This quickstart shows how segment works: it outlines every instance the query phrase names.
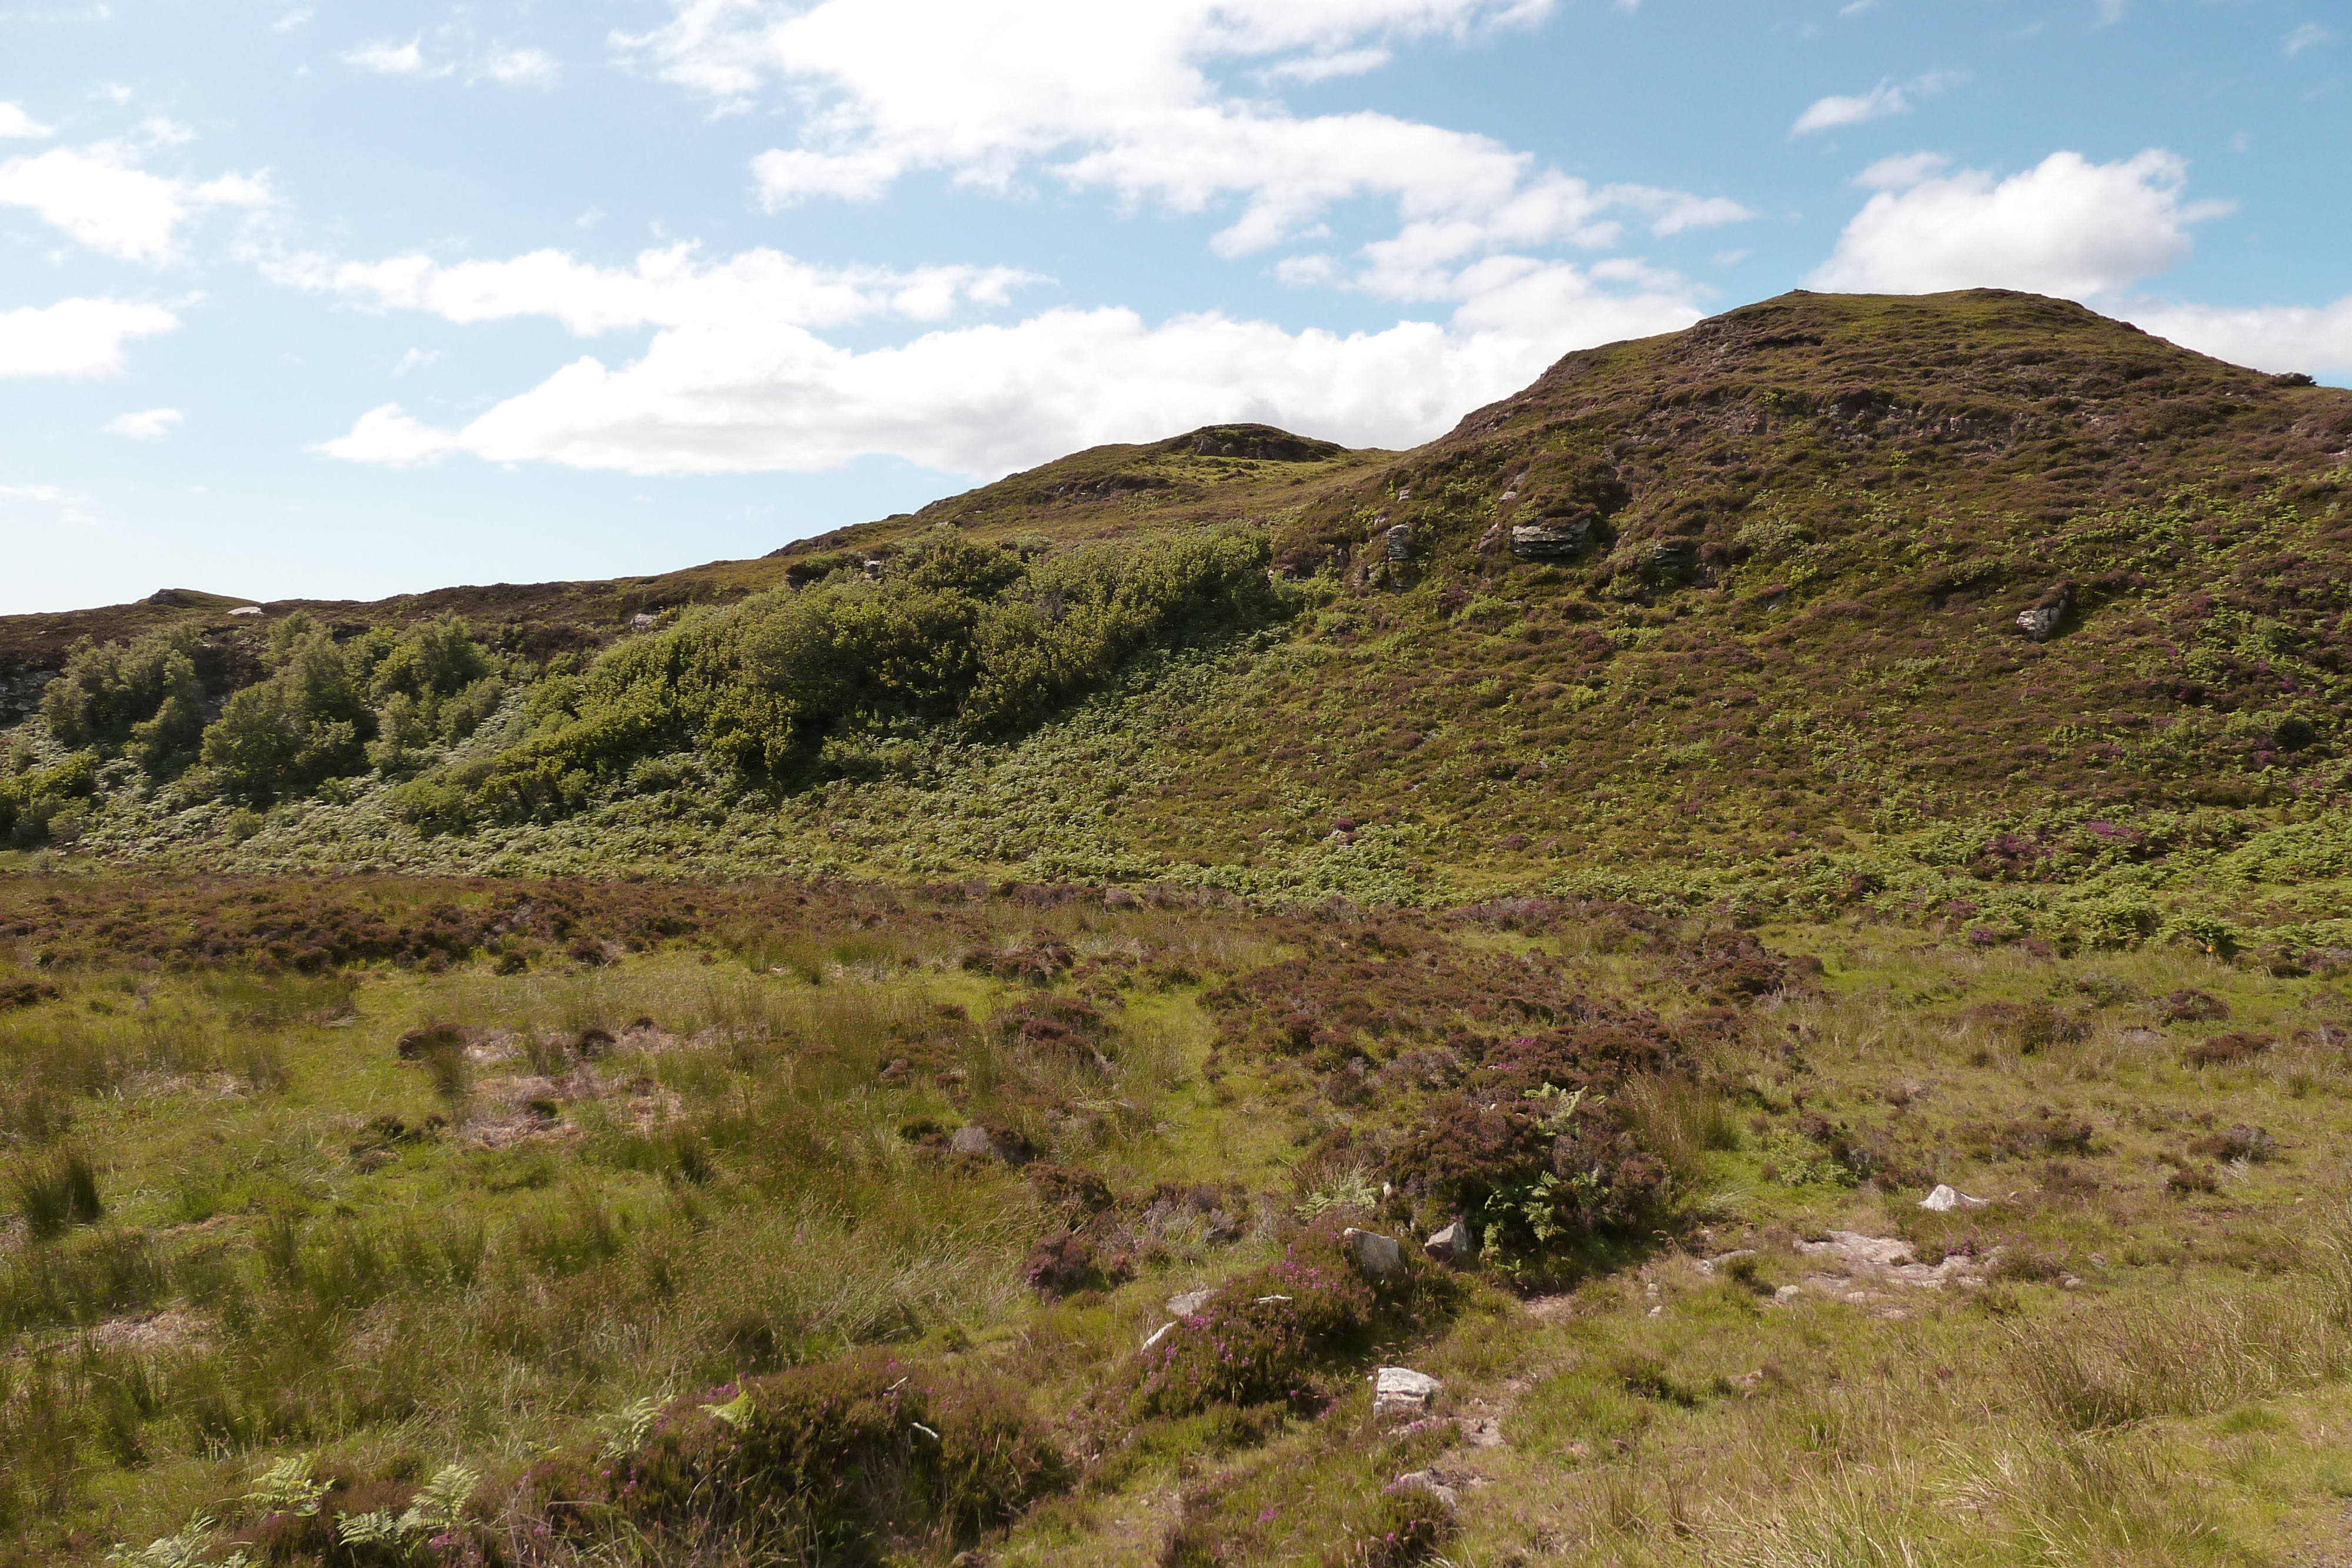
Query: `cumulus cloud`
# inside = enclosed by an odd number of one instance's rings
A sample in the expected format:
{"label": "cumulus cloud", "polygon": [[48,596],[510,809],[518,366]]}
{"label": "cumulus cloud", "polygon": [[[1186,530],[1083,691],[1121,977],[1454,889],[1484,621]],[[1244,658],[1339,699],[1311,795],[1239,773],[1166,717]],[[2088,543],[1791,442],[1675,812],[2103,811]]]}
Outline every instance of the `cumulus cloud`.
{"label": "cumulus cloud", "polygon": [[513,85],[544,85],[552,81],[559,73],[557,62],[544,52],[532,48],[519,48],[492,54],[483,65],[483,72],[492,79]]}
{"label": "cumulus cloud", "polygon": [[1936,96],[1966,79],[1962,73],[1936,71],[1900,84],[1883,81],[1865,94],[1855,96],[1831,96],[1819,99],[1801,112],[1790,129],[1791,137],[1909,112],[1917,98]]}
{"label": "cumulus cloud", "polygon": [[0,99],[0,139],[35,140],[47,138],[54,134],[53,129],[39,123],[16,102]]}
{"label": "cumulus cloud", "polygon": [[2177,303],[2142,303],[2126,308],[2123,314],[2144,329],[2188,348],[2235,363],[2271,371],[2352,372],[2352,295],[2323,306],[2234,308]]}
{"label": "cumulus cloud", "polygon": [[923,321],[944,319],[960,303],[1003,306],[1014,288],[1044,279],[1012,268],[942,266],[900,270],[873,267],[820,267],[770,249],[758,249],[716,263],[704,263],[690,244],[644,252],[627,267],[601,267],[560,251],[543,250],[508,259],[445,263],[416,253],[363,264],[300,256],[268,266],[278,281],[341,296],[367,309],[416,309],[461,325],[530,316],[553,318],[576,335],[591,336],[627,329],[771,321],[810,327],[839,326],[880,316]]}
{"label": "cumulus cloud", "polygon": [[[661,320],[643,355],[617,364],[584,356],[460,427],[430,426],[394,403],[372,410],[320,451],[350,461],[413,465],[462,453],[498,462],[539,462],[642,474],[820,470],[879,453],[941,470],[991,476],[1101,441],[1148,439],[1222,419],[1258,419],[1360,444],[1411,444],[1444,430],[1464,409],[1507,393],[1571,346],[1678,329],[1700,314],[1680,279],[1620,260],[1586,269],[1508,256],[1486,257],[1450,275],[1451,322],[1402,321],[1384,331],[1342,335],[1198,313],[1151,325],[1129,309],[1050,309],[1014,323],[948,326],[902,345],[855,351],[824,340],[813,327],[882,313],[921,318],[944,301],[981,297],[972,278],[803,277],[800,264],[761,252],[755,266],[690,264],[674,293],[646,288],[646,277],[681,265],[671,252],[624,273],[572,272],[540,259],[514,274],[354,274],[354,294],[468,319],[534,310],[586,331]],[[742,290],[745,277],[765,278],[778,298],[765,305]]]}
{"label": "cumulus cloud", "polygon": [[75,298],[44,308],[26,307],[0,312],[0,378],[38,376],[93,377],[117,373],[124,368],[123,346],[130,340],[168,332],[179,325],[177,315],[159,306],[115,299]]}
{"label": "cumulus cloud", "polygon": [[[1217,0],[1135,0],[1112,7],[1084,0],[835,0],[799,7],[754,0],[677,0],[669,26],[621,42],[670,78],[738,108],[771,83],[785,85],[803,109],[803,145],[764,152],[752,165],[761,193],[772,208],[822,196],[870,201],[911,170],[940,169],[966,185],[1009,191],[1034,175],[1188,214],[1231,204],[1240,211],[1212,244],[1224,256],[1250,254],[1303,235],[1334,205],[1367,196],[1394,202],[1403,221],[1477,225],[1556,176],[1496,140],[1374,112],[1298,117],[1278,103],[1232,97],[1213,76],[1213,66],[1254,61],[1260,82],[1309,82],[1378,68],[1395,40],[1522,25],[1549,13],[1550,0],[1281,0],[1239,8]],[[1748,217],[1736,203],[1660,193],[1685,226]]]}
{"label": "cumulus cloud", "polygon": [[171,408],[158,408],[124,413],[109,421],[101,427],[104,433],[138,440],[154,440],[168,434],[184,422],[182,411]]}
{"label": "cumulus cloud", "polygon": [[346,64],[383,75],[416,75],[425,73],[425,65],[421,53],[421,39],[413,38],[408,44],[397,46],[382,42],[372,43],[352,48],[341,57]]}
{"label": "cumulus cloud", "polygon": [[138,166],[150,145],[185,140],[175,129],[160,123],[149,128],[148,147],[121,140],[54,150],[0,162],[0,204],[28,209],[88,248],[120,259],[162,265],[176,256],[178,229],[201,211],[217,208],[259,209],[275,199],[265,176],[233,173],[201,182],[156,174]]}
{"label": "cumulus cloud", "polygon": [[2002,180],[1985,171],[1939,172],[1941,163],[1915,158],[1873,164],[1863,182],[1878,189],[1843,232],[1831,259],[1811,275],[1811,286],[1832,290],[1911,293],[1978,287],[2003,287],[2077,298],[2111,294],[2179,264],[2190,251],[2189,225],[2228,210],[2227,204],[2186,201],[2187,164],[2170,152],[2151,149],[2127,160],[2100,165],[2069,151],[2053,153],[2034,168]]}

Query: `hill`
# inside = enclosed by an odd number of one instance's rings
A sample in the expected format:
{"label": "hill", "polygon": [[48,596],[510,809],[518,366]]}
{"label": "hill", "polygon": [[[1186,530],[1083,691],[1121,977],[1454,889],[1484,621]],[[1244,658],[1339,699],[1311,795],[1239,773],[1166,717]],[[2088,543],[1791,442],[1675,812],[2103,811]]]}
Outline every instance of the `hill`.
{"label": "hill", "polygon": [[[240,793],[204,768],[94,795],[72,828],[75,852],[115,862],[254,869],[768,871],[924,879],[1175,881],[1261,896],[1436,901],[1532,890],[1765,915],[1850,907],[1935,914],[2073,942],[2130,943],[2187,920],[2210,942],[2344,943],[2333,911],[2348,851],[2326,812],[2341,795],[2352,394],[2220,364],[2063,301],[1982,291],[1927,298],[1787,295],[1664,337],[1570,354],[1530,387],[1411,454],[1350,453],[1261,427],[1218,427],[1150,445],[1096,448],[900,517],[795,544],[765,559],[615,583],[458,591],[365,606],[273,604],[256,627],[204,609],[0,622],[0,650],[54,667],[75,635],[185,627],[210,706],[262,675],[267,627],[302,612],[341,642],[459,613],[499,669],[500,706],[464,736],[423,734],[386,768],[365,762],[383,692],[352,699],[341,757]],[[796,593],[898,603],[918,559],[947,539],[999,550],[1020,570],[971,580],[948,622],[889,632],[929,675],[877,675],[892,653],[867,641],[824,698],[776,695],[798,676],[744,651]],[[1218,538],[1272,569],[1269,595],[1233,576],[1080,634],[1054,607],[1074,592],[1108,605],[1178,542]],[[1024,648],[992,676],[947,670],[922,640],[982,640],[982,614]],[[651,661],[711,661],[699,695],[626,673]],[[599,679],[632,686],[629,725],[580,719]],[[710,703],[768,706],[720,737]]]}
{"label": "hill", "polygon": [[1916,300],[1790,295],[1661,338],[1585,351],[1414,452],[1356,452],[1252,424],[1084,452],[910,514],[682,574],[331,604],[166,591],[136,606],[0,622],[11,710],[0,863],[0,1568],[1117,1568],[2335,1563],[2352,1552],[2342,1433],[2352,1414],[2352,904],[2347,902],[2347,393],[2218,365],[2057,301],[1982,292]]}

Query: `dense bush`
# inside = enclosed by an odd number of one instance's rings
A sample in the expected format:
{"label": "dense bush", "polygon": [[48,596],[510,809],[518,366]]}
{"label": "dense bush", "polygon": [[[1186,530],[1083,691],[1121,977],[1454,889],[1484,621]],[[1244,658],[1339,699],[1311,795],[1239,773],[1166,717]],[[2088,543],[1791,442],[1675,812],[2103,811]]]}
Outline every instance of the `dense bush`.
{"label": "dense bush", "polygon": [[1394,1280],[1368,1281],[1341,1239],[1339,1221],[1320,1222],[1290,1243],[1279,1261],[1226,1282],[1198,1312],[1135,1359],[1127,1400],[1129,1413],[1138,1417],[1188,1416],[1221,1404],[1243,1406],[1278,1403],[1307,1406],[1331,1393],[1318,1377],[1337,1364],[1369,1352],[1381,1331],[1419,1326],[1415,1319],[1443,1310],[1452,1300],[1453,1285],[1406,1249],[1405,1268]]}
{"label": "dense bush", "polygon": [[203,729],[205,693],[196,665],[199,638],[194,631],[183,628],[141,637],[127,643],[98,644],[86,637],[76,643],[60,675],[43,693],[41,714],[53,736],[65,747],[127,747],[152,775],[175,771],[192,759]]}
{"label": "dense bush", "polygon": [[1067,1481],[1068,1465],[1010,1384],[978,1374],[950,1375],[879,1354],[750,1380],[672,1404],[640,1448],[612,1465],[605,1498],[615,1516],[640,1532],[690,1542],[730,1532],[752,1549],[790,1561],[850,1563],[876,1561],[900,1541],[968,1542]]}
{"label": "dense bush", "polygon": [[86,803],[98,789],[98,756],[92,751],[80,751],[44,768],[34,768],[12,778],[0,777],[0,837],[20,847],[35,847],[54,838],[69,837],[69,825],[88,808]]}
{"label": "dense bush", "polygon": [[1145,644],[1193,631],[1255,622],[1275,612],[1263,541],[1239,531],[1188,536],[1152,545],[1097,545],[1034,562],[944,529],[898,557],[880,582],[840,571],[803,590],[770,591],[726,608],[688,614],[667,630],[617,644],[581,677],[550,680],[533,698],[534,734],[502,755],[478,795],[505,814],[542,813],[576,808],[597,779],[619,775],[639,758],[700,748],[748,776],[774,776],[810,763],[829,737],[911,722],[950,723],[979,734],[1034,721],[1055,704],[1108,677]]}

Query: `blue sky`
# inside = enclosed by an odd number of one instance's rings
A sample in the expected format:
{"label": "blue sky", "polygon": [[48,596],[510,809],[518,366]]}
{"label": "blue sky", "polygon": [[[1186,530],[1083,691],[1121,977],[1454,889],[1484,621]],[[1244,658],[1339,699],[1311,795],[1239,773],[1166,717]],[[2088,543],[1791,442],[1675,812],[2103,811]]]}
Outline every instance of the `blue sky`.
{"label": "blue sky", "polygon": [[1424,441],[1576,346],[1660,331],[1792,287],[1899,291],[1995,284],[2070,296],[2209,353],[2343,382],[2352,371],[2352,15],[2323,0],[577,0],[572,5],[0,1],[0,612],[120,601],[168,584],[253,595],[370,597],[453,583],[611,576],[761,553],[795,538],[896,511],[1078,447],[1249,417],[1358,444]]}

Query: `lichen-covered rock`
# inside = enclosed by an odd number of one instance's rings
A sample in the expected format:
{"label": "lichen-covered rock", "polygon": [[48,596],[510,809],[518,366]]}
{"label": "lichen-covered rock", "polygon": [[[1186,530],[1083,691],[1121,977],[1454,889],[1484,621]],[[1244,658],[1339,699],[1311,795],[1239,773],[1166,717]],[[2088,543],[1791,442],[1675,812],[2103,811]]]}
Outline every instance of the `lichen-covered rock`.
{"label": "lichen-covered rock", "polygon": [[1527,559],[1551,559],[1571,558],[1581,551],[1589,541],[1594,516],[1589,512],[1544,517],[1532,522],[1515,525],[1510,529],[1511,550],[1515,557]]}

